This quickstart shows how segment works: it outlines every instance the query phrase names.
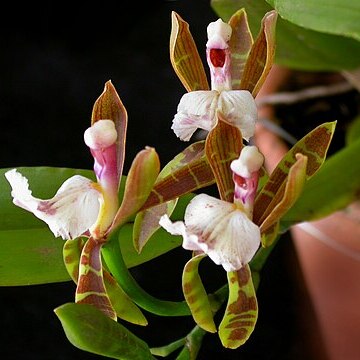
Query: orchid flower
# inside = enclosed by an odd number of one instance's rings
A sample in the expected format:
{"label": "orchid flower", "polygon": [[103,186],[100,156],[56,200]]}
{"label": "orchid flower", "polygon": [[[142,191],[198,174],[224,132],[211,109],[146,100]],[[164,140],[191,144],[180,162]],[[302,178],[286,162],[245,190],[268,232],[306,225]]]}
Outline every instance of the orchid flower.
{"label": "orchid flower", "polygon": [[239,128],[244,139],[247,140],[254,135],[255,127],[255,123],[257,119],[257,108],[252,94],[246,90],[232,90],[231,67],[231,53],[229,47],[229,42],[232,32],[231,26],[219,19],[215,22],[210,23],[207,29],[208,39],[206,46],[206,54],[211,76],[211,90],[201,90],[189,92],[182,96],[174,118],[172,128],[175,133],[181,140],[188,141],[197,129],[199,128],[209,131],[214,128],[217,122],[217,112],[221,112],[223,116],[229,124]]}
{"label": "orchid flower", "polygon": [[73,239],[86,233],[97,239],[101,239],[112,222],[119,205],[117,196],[119,179],[116,157],[116,146],[117,134],[114,121],[105,119],[96,122],[84,132],[84,139],[94,158],[95,162],[94,169],[97,179],[96,183],[80,175],[76,175],[66,180],[61,186],[53,198],[45,200],[40,199],[33,196],[26,178],[15,169],[9,171],[4,174],[12,187],[12,195],[14,204],[32,213],[47,224],[56,237],[61,236],[64,240]]}
{"label": "orchid flower", "polygon": [[[132,163],[126,178],[124,194],[120,205],[118,197],[119,187],[124,161],[127,120],[127,113],[113,85],[108,81],[103,92],[94,104],[92,116],[92,125],[84,132],[84,140],[94,159],[94,172],[97,179],[96,183],[85,177],[76,175],[66,180],[51,199],[43,200],[33,196],[26,178],[15,169],[8,171],[5,175],[12,188],[11,194],[15,204],[32,213],[45,222],[56,237],[61,236],[66,242],[63,248],[64,262],[69,274],[76,284],[75,302],[94,305],[107,316],[115,320],[119,317],[142,325],[147,322],[137,307],[133,304],[114,280],[112,276],[102,264],[102,250],[112,234],[129,220],[141,207],[146,200],[158,175],[160,167],[159,159],[155,149],[147,147],[138,153]],[[81,236],[87,237],[85,242]]]}
{"label": "orchid flower", "polygon": [[252,210],[259,177],[259,172],[264,160],[263,156],[255,146],[246,146],[242,150],[238,159],[234,160],[231,164],[235,186],[234,197],[234,202],[232,203],[215,198],[205,194],[196,195],[186,208],[184,222],[180,221],[172,223],[167,215],[161,216],[160,225],[173,235],[183,235],[183,247],[188,250],[199,251],[205,253],[218,265],[222,265],[227,272],[239,270],[242,266],[250,261],[259,247],[261,238],[259,227],[251,221]]}

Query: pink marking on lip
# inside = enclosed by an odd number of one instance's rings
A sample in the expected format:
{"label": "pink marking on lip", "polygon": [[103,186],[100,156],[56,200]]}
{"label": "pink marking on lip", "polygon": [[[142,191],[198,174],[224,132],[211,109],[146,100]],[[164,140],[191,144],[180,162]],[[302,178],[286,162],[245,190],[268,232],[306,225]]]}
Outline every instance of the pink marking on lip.
{"label": "pink marking on lip", "polygon": [[44,213],[48,215],[55,215],[57,210],[52,206],[55,204],[48,201],[40,201],[38,205],[37,210]]}

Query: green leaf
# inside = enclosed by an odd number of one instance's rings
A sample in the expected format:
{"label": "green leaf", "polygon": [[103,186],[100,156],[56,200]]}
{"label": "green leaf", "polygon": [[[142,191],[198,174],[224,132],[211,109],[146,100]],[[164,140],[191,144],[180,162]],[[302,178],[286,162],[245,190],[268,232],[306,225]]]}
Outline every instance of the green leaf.
{"label": "green leaf", "polygon": [[66,281],[71,280],[65,268],[62,257],[63,240],[54,238],[53,234],[46,228],[20,230],[4,230],[0,232],[0,244],[1,248],[0,255],[0,286],[7,286],[30,285]]}
{"label": "green leaf", "polygon": [[360,116],[358,116],[352,121],[346,132],[346,144],[348,145],[360,139]]}
{"label": "green leaf", "polygon": [[252,281],[250,267],[247,265],[236,271],[227,273],[229,288],[229,296],[224,316],[219,327],[219,336],[224,347],[228,348],[235,349],[242,345],[247,341],[254,329],[258,316],[258,307],[255,290]]}
{"label": "green leaf", "polygon": [[286,215],[282,218],[281,225],[285,229],[296,223],[319,219],[345,207],[355,200],[359,198],[360,190],[360,161],[358,161],[360,150],[360,138],[348,146],[340,150],[326,160],[320,171],[311,178],[305,185],[302,195]]}
{"label": "green leaf", "polygon": [[59,307],[54,310],[60,320],[68,340],[75,346],[82,350],[92,353],[116,359],[127,360],[139,360],[154,359],[147,344],[120,324],[108,318],[93,306],[86,304],[80,304],[68,303]]}
{"label": "green leaf", "polygon": [[299,26],[321,32],[345,36],[360,40],[360,2],[352,0],[329,0],[325,1],[313,0],[267,0],[278,12],[281,17]]}
{"label": "green leaf", "polygon": [[[276,47],[275,62],[293,69],[319,71],[323,70],[330,71],[335,71],[347,69],[353,69],[360,66],[360,42],[353,39],[337,35],[327,34],[303,28],[279,17],[278,18],[276,28]],[[258,34],[261,20],[266,13],[274,9],[263,0],[212,0],[211,5],[215,12],[226,21],[240,8],[245,8],[248,16],[250,28],[253,34]],[[344,54],[351,54],[351,56],[344,56]]]}

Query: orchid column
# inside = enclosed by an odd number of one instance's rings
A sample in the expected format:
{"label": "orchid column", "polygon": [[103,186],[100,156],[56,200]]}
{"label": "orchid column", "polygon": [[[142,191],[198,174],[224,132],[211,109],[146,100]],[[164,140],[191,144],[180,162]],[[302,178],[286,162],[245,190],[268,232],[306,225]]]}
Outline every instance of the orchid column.
{"label": "orchid column", "polygon": [[117,134],[113,120],[99,120],[91,127],[86,130],[84,134],[85,143],[89,146],[91,153],[94,158],[94,169],[98,182],[99,189],[103,195],[100,199],[100,209],[97,220],[92,226],[90,230],[91,235],[96,239],[101,240],[104,236],[106,231],[111,224],[119,207],[118,194],[119,181],[120,181],[117,163],[117,145],[116,147]]}

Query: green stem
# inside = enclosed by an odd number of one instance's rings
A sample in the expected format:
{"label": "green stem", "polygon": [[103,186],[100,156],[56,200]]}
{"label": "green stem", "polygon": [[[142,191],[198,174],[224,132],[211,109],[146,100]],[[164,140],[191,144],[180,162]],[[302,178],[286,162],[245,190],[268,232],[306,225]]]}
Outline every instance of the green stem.
{"label": "green stem", "polygon": [[206,331],[199,327],[200,326],[195,326],[191,332],[185,337],[185,344],[183,349],[177,357],[176,360],[181,360],[196,359],[196,358],[201,346],[204,335],[205,337]]}
{"label": "green stem", "polygon": [[261,247],[253,258],[249,264],[252,271],[259,272],[261,271],[266,262],[268,258],[278,241],[280,237],[279,234],[277,237],[270,246],[266,247]]}
{"label": "green stem", "polygon": [[169,355],[181,347],[185,345],[186,341],[186,337],[184,337],[169,344],[164,346],[153,348],[150,349],[152,355],[161,356],[161,357],[165,357]]}
{"label": "green stem", "polygon": [[190,309],[185,301],[177,302],[162,300],[154,297],[141,288],[129,271],[123,259],[118,238],[118,231],[114,231],[110,236],[107,243],[102,247],[102,253],[107,266],[121,287],[132,299],[137,305],[154,314],[162,316],[186,316],[191,315]]}
{"label": "green stem", "polygon": [[[198,326],[195,326],[187,336],[164,346],[150,349],[152,354],[155,355],[165,357],[169,355],[178,349],[182,346],[184,347],[176,359],[179,360],[185,360],[191,358],[195,359],[194,354],[196,355],[200,348],[203,338],[206,333],[207,332]],[[221,307],[221,306],[226,299],[228,295],[228,284],[225,284],[214,293],[209,295],[209,297],[214,315]]]}
{"label": "green stem", "polygon": [[249,263],[252,274],[253,281],[255,289],[257,290],[259,285],[260,279],[260,273],[267,260],[280,238],[280,235],[278,235],[271,245],[267,247],[261,247],[253,258],[250,263]]}

